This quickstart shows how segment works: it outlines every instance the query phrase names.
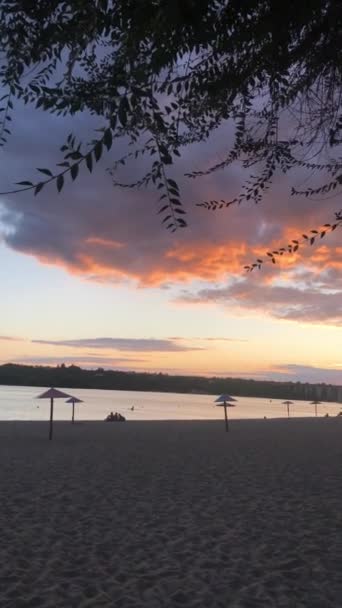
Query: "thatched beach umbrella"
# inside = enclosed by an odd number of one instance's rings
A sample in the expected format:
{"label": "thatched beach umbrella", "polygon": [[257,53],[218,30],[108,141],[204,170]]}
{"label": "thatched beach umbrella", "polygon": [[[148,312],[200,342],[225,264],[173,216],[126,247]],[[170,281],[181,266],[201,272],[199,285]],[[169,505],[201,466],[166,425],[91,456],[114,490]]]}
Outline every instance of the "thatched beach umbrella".
{"label": "thatched beach umbrella", "polygon": [[225,417],[225,424],[226,432],[230,431],[229,430],[228,420],[227,407],[235,407],[234,403],[232,402],[236,402],[236,399],[227,394],[223,394],[215,400],[215,402],[218,406],[222,406],[224,407]]}
{"label": "thatched beach umbrella", "polygon": [[72,423],[74,423],[74,419],[75,403],[82,403],[84,402],[80,399],[76,397],[73,396],[66,400],[67,403],[71,403],[72,405]]}
{"label": "thatched beach umbrella", "polygon": [[293,403],[294,402],[287,400],[281,403],[285,404],[287,407],[287,412],[289,418],[290,416],[290,412],[289,407],[292,403],[293,405]]}
{"label": "thatched beach umbrella", "polygon": [[315,415],[317,418],[317,405],[322,404],[320,403],[323,403],[318,400],[315,400],[310,403],[315,406]]}
{"label": "thatched beach umbrella", "polygon": [[49,436],[49,440],[52,440],[53,430],[53,411],[54,399],[61,398],[65,399],[70,397],[70,395],[59,390],[54,388],[50,388],[50,389],[38,396],[37,398],[42,399],[50,399],[50,419]]}

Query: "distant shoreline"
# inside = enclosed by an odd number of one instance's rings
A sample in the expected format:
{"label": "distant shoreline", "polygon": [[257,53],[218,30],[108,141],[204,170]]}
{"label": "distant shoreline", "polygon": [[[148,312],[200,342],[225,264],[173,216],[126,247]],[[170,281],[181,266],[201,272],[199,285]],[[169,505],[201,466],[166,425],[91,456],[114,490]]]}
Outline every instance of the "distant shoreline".
{"label": "distant shoreline", "polygon": [[56,367],[19,365],[8,363],[0,366],[0,386],[9,386],[46,387],[53,386],[71,389],[85,389],[130,391],[207,395],[217,395],[226,393],[240,397],[246,397],[270,399],[286,399],[300,401],[306,401],[319,400],[323,402],[342,403],[342,387],[323,383],[315,384],[296,382],[281,382],[265,380],[257,380],[241,378],[172,375],[161,373],[129,372],[99,368],[95,370],[83,369],[74,365],[67,366],[63,364]]}

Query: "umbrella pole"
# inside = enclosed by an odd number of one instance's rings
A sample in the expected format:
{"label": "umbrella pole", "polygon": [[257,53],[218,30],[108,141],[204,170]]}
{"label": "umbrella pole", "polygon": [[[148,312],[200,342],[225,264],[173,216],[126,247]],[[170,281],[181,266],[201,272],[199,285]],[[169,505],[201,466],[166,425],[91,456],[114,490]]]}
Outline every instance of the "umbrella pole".
{"label": "umbrella pole", "polygon": [[225,402],[224,403],[225,420],[225,428],[227,433],[229,430],[228,419],[227,410],[227,406]]}
{"label": "umbrella pole", "polygon": [[74,412],[75,404],[73,400],[72,405],[72,424],[74,424]]}
{"label": "umbrella pole", "polygon": [[287,404],[287,408],[288,418],[290,417],[289,406],[289,404]]}
{"label": "umbrella pole", "polygon": [[315,415],[317,418],[317,404],[315,404]]}
{"label": "umbrella pole", "polygon": [[49,436],[49,440],[52,440],[53,430],[53,398],[51,398],[50,403],[50,423]]}

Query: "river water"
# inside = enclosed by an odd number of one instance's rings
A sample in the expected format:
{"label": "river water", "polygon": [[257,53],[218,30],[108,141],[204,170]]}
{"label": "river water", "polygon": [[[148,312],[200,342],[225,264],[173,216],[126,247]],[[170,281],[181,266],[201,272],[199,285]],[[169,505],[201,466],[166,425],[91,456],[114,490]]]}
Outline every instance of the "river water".
{"label": "river water", "polygon": [[[129,420],[206,420],[223,418],[223,408],[214,404],[215,396],[211,395],[182,394],[147,392],[82,389],[69,389],[60,387],[63,391],[84,400],[82,404],[75,405],[75,418],[79,420],[103,420],[110,411],[119,412]],[[50,404],[49,400],[40,400],[35,397],[48,389],[33,387],[0,386],[0,420],[45,420],[49,418]],[[281,400],[275,400],[256,398],[238,397],[235,407],[228,408],[229,419],[276,418],[287,417],[287,411]],[[290,407],[290,415],[294,417],[314,416],[314,406],[305,401],[295,401]],[[70,420],[72,406],[61,399],[57,399],[54,406],[54,420]],[[334,417],[342,408],[342,404],[326,403],[318,406],[318,415],[323,416],[327,414]]]}

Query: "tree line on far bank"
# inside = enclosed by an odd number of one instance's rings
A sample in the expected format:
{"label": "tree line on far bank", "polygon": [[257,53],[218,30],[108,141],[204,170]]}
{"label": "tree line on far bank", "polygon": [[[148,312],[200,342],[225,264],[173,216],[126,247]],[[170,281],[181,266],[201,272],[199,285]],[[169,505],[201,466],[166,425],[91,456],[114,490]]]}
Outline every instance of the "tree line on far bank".
{"label": "tree line on far bank", "polygon": [[0,385],[23,386],[56,386],[65,388],[140,391],[204,394],[214,395],[225,393],[243,397],[258,397],[272,399],[316,400],[335,402],[342,400],[342,387],[323,383],[315,384],[296,382],[278,382],[274,381],[233,378],[171,375],[162,373],[129,372],[99,368],[95,370],[83,369],[74,365],[67,366],[63,364],[55,367],[43,366],[31,366],[15,364],[0,365]]}

